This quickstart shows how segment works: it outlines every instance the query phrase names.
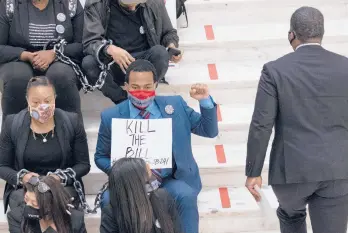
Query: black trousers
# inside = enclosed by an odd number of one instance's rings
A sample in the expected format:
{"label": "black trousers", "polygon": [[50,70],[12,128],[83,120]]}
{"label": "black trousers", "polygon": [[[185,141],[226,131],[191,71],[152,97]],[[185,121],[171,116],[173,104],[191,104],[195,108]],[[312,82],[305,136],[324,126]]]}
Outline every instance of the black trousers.
{"label": "black trousers", "polygon": [[78,89],[79,82],[73,69],[69,66],[60,62],[55,62],[49,67],[45,73],[43,73],[33,70],[32,66],[28,63],[19,61],[20,62],[12,62],[4,64],[0,66],[0,83],[1,81],[0,89],[2,93],[2,99],[1,104],[3,114],[3,118],[8,115],[17,113],[27,107],[26,94],[26,89],[29,79],[37,75],[46,75],[55,87],[57,96],[56,103],[56,107],[71,112],[75,112],[81,115],[81,105],[80,101],[79,88]]}
{"label": "black trousers", "polygon": [[[116,104],[120,103],[127,98],[127,94],[120,86],[124,85],[125,79],[125,75],[117,64],[113,64],[110,69],[106,78],[105,83],[101,90],[104,95],[109,98]],[[169,57],[168,53],[164,47],[159,45],[156,45],[146,51],[132,54],[135,59],[144,59],[149,61],[155,66],[159,80],[163,79],[168,69],[169,65]],[[83,59],[82,64],[82,68],[89,82],[94,85],[98,79],[101,71],[98,63],[94,56],[88,55]]]}
{"label": "black trousers", "polygon": [[271,185],[279,203],[279,207],[277,213],[280,223],[280,227],[281,233],[307,233],[306,218],[306,207],[308,203],[309,212],[313,231],[313,233],[347,233],[348,211],[348,180],[334,180],[332,181],[317,182],[311,183],[295,184]]}

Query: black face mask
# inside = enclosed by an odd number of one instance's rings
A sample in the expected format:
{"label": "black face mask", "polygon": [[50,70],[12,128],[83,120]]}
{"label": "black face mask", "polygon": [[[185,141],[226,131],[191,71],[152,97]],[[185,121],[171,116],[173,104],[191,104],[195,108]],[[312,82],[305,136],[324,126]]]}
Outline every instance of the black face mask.
{"label": "black face mask", "polygon": [[23,213],[24,218],[32,220],[38,220],[42,219],[42,216],[40,216],[40,212],[39,209],[33,208],[32,206],[26,205],[25,205]]}

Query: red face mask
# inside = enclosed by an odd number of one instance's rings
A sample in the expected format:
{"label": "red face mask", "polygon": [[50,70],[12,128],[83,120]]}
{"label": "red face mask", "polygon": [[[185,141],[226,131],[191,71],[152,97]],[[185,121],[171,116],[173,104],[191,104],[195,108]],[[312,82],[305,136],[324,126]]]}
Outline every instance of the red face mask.
{"label": "red face mask", "polygon": [[128,92],[134,97],[140,100],[146,100],[148,98],[155,96],[155,90],[147,91],[149,90],[133,90]]}
{"label": "red face mask", "polygon": [[134,106],[140,109],[144,109],[148,107],[152,102],[154,100],[155,94],[155,90],[148,91],[146,90],[135,90],[127,92],[130,94],[128,96],[130,100]]}

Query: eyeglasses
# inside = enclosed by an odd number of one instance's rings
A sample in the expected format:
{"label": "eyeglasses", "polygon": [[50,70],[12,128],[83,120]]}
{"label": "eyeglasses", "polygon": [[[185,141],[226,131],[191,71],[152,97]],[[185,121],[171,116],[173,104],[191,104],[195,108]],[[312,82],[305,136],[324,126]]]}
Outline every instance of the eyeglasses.
{"label": "eyeglasses", "polygon": [[39,192],[41,193],[45,193],[50,190],[50,187],[45,183],[40,181],[39,177],[33,176],[29,179],[28,183],[31,185],[36,186],[37,186]]}

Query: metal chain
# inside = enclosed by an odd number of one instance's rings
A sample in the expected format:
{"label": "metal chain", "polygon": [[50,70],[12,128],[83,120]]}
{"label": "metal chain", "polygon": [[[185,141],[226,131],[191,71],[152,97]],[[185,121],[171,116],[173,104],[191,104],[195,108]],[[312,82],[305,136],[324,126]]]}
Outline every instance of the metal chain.
{"label": "metal chain", "polygon": [[96,211],[99,207],[100,209],[101,202],[101,198],[103,194],[108,188],[109,186],[107,181],[98,192],[98,193],[95,199],[94,206],[94,210]]}
{"label": "metal chain", "polygon": [[66,174],[65,174],[63,170],[59,169],[57,169],[54,173],[52,172],[48,172],[47,175],[48,176],[53,174],[59,177],[61,181],[62,186],[64,186],[64,188],[67,184],[68,178]]}
{"label": "metal chain", "polygon": [[94,89],[89,83],[86,77],[81,70],[81,68],[74,62],[68,57],[64,55],[64,48],[67,44],[67,42],[63,39],[59,39],[51,41],[47,44],[52,47],[53,45],[53,50],[55,51],[57,60],[72,67],[74,71],[82,86],[84,93],[90,92],[94,90]]}
{"label": "metal chain", "polygon": [[[81,70],[81,68],[68,57],[64,55],[64,48],[67,44],[68,43],[64,39],[58,38],[47,43],[44,48],[45,49],[51,47],[55,50],[57,60],[61,62],[71,66],[72,67],[80,82],[82,86],[84,93],[92,92],[96,89],[101,89],[105,82],[106,76],[107,76],[107,72],[110,68],[110,66],[115,62],[113,61],[108,64],[104,64],[98,59],[99,66],[101,70],[99,77],[94,86],[90,85],[87,78],[86,77]],[[101,49],[110,44],[112,44],[112,41],[104,40],[101,42],[104,43],[100,46],[100,50]]]}
{"label": "metal chain", "polygon": [[[76,173],[72,168],[68,168],[65,170],[58,169],[54,172],[48,172],[47,175],[48,176],[53,174],[58,176],[61,180],[61,184],[66,187],[69,178],[71,178],[72,179],[74,188],[77,193],[82,207],[86,214],[94,213],[93,214],[97,213],[97,211],[96,211],[100,206],[100,204],[92,209],[88,204],[86,200],[85,195],[83,191],[81,183],[76,179]],[[97,196],[97,198],[100,192],[100,190]]]}
{"label": "metal chain", "polygon": [[101,45],[98,48],[96,54],[97,54],[96,59],[97,57],[97,62],[99,63],[99,67],[101,70],[99,77],[95,85],[98,89],[102,88],[103,84],[104,85],[107,74],[107,71],[110,70],[111,65],[115,64],[113,59],[110,63],[106,64],[101,61],[99,57],[100,52],[105,48],[110,45],[112,45],[112,40],[103,40]]}
{"label": "metal chain", "polygon": [[21,184],[24,176],[29,173],[29,171],[25,169],[21,169],[17,174],[17,178],[16,187],[18,188]]}
{"label": "metal chain", "polygon": [[97,213],[96,208],[92,209],[88,204],[85,198],[85,195],[84,195],[81,183],[76,179],[76,174],[74,170],[70,168],[67,168],[67,169],[63,171],[67,176],[73,180],[73,185],[79,197],[82,207],[84,210],[86,214],[95,213]]}

